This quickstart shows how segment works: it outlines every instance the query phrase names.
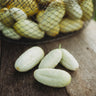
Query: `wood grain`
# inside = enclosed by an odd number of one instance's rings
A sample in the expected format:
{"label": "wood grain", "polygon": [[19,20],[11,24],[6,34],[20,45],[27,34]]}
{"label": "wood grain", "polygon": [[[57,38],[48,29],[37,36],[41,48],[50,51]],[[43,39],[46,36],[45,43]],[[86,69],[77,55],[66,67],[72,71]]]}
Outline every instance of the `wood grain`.
{"label": "wood grain", "polygon": [[51,50],[58,47],[60,43],[61,45],[62,43],[62,47],[67,49],[68,50],[75,56],[78,61],[80,65],[80,69],[75,72],[70,72],[72,71],[67,70],[60,65],[55,68],[58,68],[63,69],[69,72],[72,76],[72,81],[70,85],[65,88],[59,88],[61,89],[48,87],[41,84],[34,80],[33,75],[34,70],[38,67],[37,66],[33,69],[26,73],[21,73],[17,72],[14,68],[14,63],[17,58],[26,50],[31,47],[33,46],[29,45],[24,45],[9,43],[6,41],[1,41],[2,43],[2,54],[1,63],[0,84],[1,88],[0,92],[1,94],[0,96],[96,96],[96,23],[92,20],[87,28],[82,32],[76,35],[66,39],[53,42],[44,44],[39,44],[38,46],[42,47],[44,49],[45,53],[47,53]]}
{"label": "wood grain", "polygon": [[96,56],[96,23],[94,24],[93,25],[93,21],[92,21],[87,29],[82,32],[82,34],[80,34],[78,38],[79,38],[78,41],[75,37],[73,40],[74,40],[74,44],[71,45],[76,46],[72,48],[71,46],[72,50],[73,49],[74,52],[75,50],[75,54],[73,53],[77,59],[80,65],[80,69],[76,72],[73,72],[72,74],[72,78],[73,76],[72,82],[67,88],[67,90],[70,95],[71,96],[96,96],[96,58],[95,60]]}

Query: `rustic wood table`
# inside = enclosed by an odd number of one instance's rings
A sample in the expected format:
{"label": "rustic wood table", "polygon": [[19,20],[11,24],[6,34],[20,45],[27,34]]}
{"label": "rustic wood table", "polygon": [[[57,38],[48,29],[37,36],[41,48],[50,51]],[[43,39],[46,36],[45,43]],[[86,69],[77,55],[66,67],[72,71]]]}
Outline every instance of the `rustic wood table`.
{"label": "rustic wood table", "polygon": [[[80,65],[80,69],[75,72],[72,72],[67,70],[72,76],[72,81],[70,85],[65,88],[53,88],[45,86],[41,84],[34,80],[33,75],[34,70],[38,67],[36,67],[27,73],[21,73],[17,72],[14,68],[14,63],[17,58],[27,49],[33,46],[29,45],[25,45],[15,44],[9,43],[5,41],[1,41],[0,45],[1,51],[1,58],[0,83],[1,90],[0,94],[1,94],[0,96],[96,96],[96,25],[95,21],[92,20],[86,29],[82,30],[84,31],[76,35],[66,39],[44,44],[39,44],[38,46],[42,47],[45,51],[45,53],[47,53],[51,50],[58,47],[59,44],[62,44],[62,47],[67,49],[68,50],[75,56],[78,61]],[[55,68],[58,68],[66,70],[60,65]]]}

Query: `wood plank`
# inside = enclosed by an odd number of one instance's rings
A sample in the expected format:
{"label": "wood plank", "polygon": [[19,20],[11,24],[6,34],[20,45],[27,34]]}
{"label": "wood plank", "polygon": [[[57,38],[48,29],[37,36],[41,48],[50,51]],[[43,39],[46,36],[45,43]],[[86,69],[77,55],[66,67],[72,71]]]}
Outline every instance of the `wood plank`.
{"label": "wood plank", "polygon": [[21,73],[17,72],[14,68],[14,63],[20,54],[29,48],[33,46],[29,45],[25,45],[15,44],[9,43],[5,41],[2,41],[2,52],[1,71],[1,80],[0,84],[2,88],[1,95],[2,96],[96,96],[96,74],[96,34],[96,23],[93,21],[91,21],[88,27],[82,32],[76,35],[66,39],[52,42],[44,44],[39,44],[38,46],[42,47],[44,49],[45,53],[47,53],[51,50],[55,48],[58,48],[59,44],[62,44],[62,47],[67,49],[68,50],[75,56],[78,61],[80,65],[80,69],[78,71],[74,72],[67,70],[60,65],[55,68],[58,68],[63,69],[69,72],[72,76],[72,81],[70,85],[65,89],[66,88],[59,88],[61,89],[48,87],[41,84],[34,80],[33,75],[33,71],[38,67],[36,67],[32,70],[26,73]]}
{"label": "wood plank", "polygon": [[[53,88],[45,86],[35,81],[33,77],[33,74],[34,70],[38,67],[36,67],[32,70],[26,73],[21,73],[17,72],[14,68],[14,63],[16,59],[17,59],[20,54],[30,47],[32,47],[31,45],[27,46],[23,45],[20,45],[16,44],[18,45],[8,43],[4,41],[2,41],[2,53],[1,70],[1,83],[0,81],[2,87],[1,96],[59,96],[61,93],[61,96],[68,96],[65,88],[60,89],[56,88]],[[49,51],[46,46],[47,45],[39,45],[47,52]]]}
{"label": "wood plank", "polygon": [[[80,69],[76,72],[73,72],[72,74],[72,78],[73,76],[72,82],[67,88],[67,90],[70,95],[71,96],[96,96],[96,23],[93,21],[91,21],[91,22],[87,28],[88,29],[86,29],[82,32],[83,33],[78,36],[80,37],[74,38],[73,37],[74,43],[72,43],[71,47],[71,51],[73,48],[73,53],[77,59],[80,65]],[[80,39],[77,39],[78,38]]]}

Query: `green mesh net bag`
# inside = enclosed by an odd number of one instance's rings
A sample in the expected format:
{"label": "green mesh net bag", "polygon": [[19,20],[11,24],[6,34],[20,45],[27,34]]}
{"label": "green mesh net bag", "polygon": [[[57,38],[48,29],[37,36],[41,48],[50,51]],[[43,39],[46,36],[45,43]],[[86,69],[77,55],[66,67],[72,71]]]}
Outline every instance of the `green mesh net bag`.
{"label": "green mesh net bag", "polygon": [[1,38],[4,38],[11,41],[15,41],[21,43],[21,42],[25,43],[29,43],[30,42],[34,44],[40,42],[46,42],[51,40],[55,40],[67,37],[78,32],[80,32],[80,30],[84,29],[84,26],[87,25],[91,18],[92,18],[94,10],[95,0],[94,1],[90,0],[0,0],[0,33]]}

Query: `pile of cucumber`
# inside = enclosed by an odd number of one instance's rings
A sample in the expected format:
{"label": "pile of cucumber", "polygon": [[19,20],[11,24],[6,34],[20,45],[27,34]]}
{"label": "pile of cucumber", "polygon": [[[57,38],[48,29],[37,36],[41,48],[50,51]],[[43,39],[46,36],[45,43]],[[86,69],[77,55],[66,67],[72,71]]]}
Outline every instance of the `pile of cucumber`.
{"label": "pile of cucumber", "polygon": [[[23,37],[32,39],[36,39],[40,40],[40,39],[44,38],[45,34],[51,37],[56,37],[58,34],[63,33],[65,34],[71,32],[77,31],[81,29],[86,21],[90,20],[93,14],[93,4],[92,0],[19,0],[19,2],[16,0],[0,0],[0,21],[0,29],[4,35],[5,36],[11,39],[19,40],[20,39]],[[43,6],[43,8],[40,7]]]}
{"label": "pile of cucumber", "polygon": [[43,84],[48,86],[62,88],[60,87],[65,87],[70,84],[72,78],[70,74],[67,71],[55,68],[58,64],[60,64],[66,68],[67,69],[73,71],[77,71],[75,70],[79,69],[79,64],[73,55],[65,49],[63,48],[59,48],[51,50],[46,56],[44,56],[45,54],[43,49],[38,46],[35,46],[31,48],[26,51],[20,56],[17,59],[14,66],[17,71],[22,72],[26,72],[33,69],[35,66],[40,65],[37,67],[39,68],[34,71],[34,78],[39,82]]}

